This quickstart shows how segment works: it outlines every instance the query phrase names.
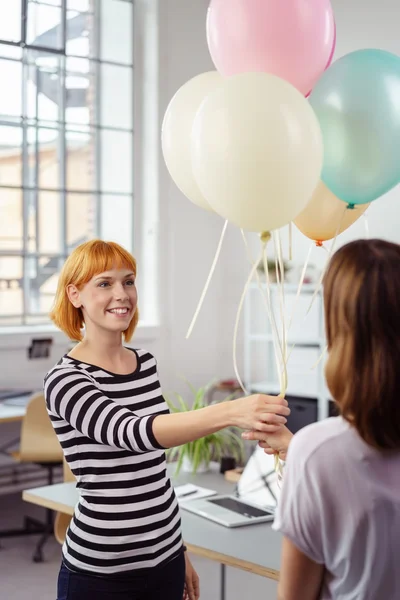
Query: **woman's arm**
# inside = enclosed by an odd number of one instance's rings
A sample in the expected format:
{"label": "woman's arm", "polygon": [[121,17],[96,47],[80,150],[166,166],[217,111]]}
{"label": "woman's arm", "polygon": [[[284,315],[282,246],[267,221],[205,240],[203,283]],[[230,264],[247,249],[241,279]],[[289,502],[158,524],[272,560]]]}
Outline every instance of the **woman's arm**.
{"label": "woman's arm", "polygon": [[100,443],[140,453],[177,446],[210,434],[229,426],[234,426],[251,429],[256,428],[269,432],[277,430],[286,419],[284,415],[288,415],[290,411],[285,400],[261,395],[256,395],[210,406],[199,410],[173,414],[155,414],[139,418],[128,408],[122,406],[106,396],[87,374],[73,368],[65,368],[53,372],[45,379],[45,397],[50,416],[57,430],[57,421],[60,417],[82,434]]}
{"label": "woman's arm", "polygon": [[158,442],[165,448],[178,446],[216,432],[226,427],[235,426],[244,429],[255,429],[269,433],[276,431],[286,422],[286,418],[290,413],[285,399],[258,394],[217,404],[194,411],[156,416],[153,425],[153,433]]}
{"label": "woman's arm", "polygon": [[324,570],[324,566],[320,564],[315,563],[299,550],[288,538],[284,536],[283,540],[280,578],[278,588],[278,600],[319,600]]}

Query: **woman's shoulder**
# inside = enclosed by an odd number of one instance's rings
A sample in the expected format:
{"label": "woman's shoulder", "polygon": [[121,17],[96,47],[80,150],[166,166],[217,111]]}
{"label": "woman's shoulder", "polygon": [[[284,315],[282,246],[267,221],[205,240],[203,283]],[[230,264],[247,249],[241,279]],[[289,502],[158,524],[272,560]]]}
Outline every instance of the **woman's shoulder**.
{"label": "woman's shoulder", "polygon": [[348,439],[353,437],[350,425],[341,417],[331,417],[311,424],[303,428],[296,433],[293,438],[290,445],[289,452],[293,456],[300,456],[302,461],[307,462],[310,460],[318,460],[318,457],[324,457],[331,454],[335,447],[341,447],[348,444]]}
{"label": "woman's shoulder", "polygon": [[148,361],[152,361],[155,363],[157,363],[156,359],[153,353],[146,349],[142,348],[130,347],[130,350],[134,351],[139,358],[140,358],[140,362],[143,363]]}
{"label": "woman's shoulder", "polygon": [[89,374],[82,363],[71,357],[67,353],[60,358],[60,359],[47,373],[44,379],[45,383],[55,377],[59,378],[68,377],[72,375],[80,376],[83,374],[85,374],[90,378]]}

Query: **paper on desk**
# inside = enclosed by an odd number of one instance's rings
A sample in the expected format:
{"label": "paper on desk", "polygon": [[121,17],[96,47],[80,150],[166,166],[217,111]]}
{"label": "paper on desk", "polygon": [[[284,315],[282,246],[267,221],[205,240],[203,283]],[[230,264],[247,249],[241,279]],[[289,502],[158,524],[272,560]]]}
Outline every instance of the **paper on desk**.
{"label": "paper on desk", "polygon": [[185,484],[176,487],[175,492],[179,502],[182,503],[184,502],[216,495],[217,491],[195,485],[193,484]]}

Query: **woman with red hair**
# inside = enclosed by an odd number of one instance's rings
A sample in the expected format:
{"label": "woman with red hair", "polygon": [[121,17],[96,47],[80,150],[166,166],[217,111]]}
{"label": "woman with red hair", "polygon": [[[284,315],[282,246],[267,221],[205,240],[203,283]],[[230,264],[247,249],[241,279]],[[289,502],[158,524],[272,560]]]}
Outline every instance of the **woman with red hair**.
{"label": "woman with red hair", "polygon": [[178,503],[166,469],[165,449],[181,445],[230,426],[273,432],[284,423],[289,412],[286,401],[266,396],[256,395],[186,413],[170,414],[162,394],[155,357],[147,350],[127,348],[122,341],[130,342],[138,321],[135,259],[118,244],[92,240],[75,249],[63,267],[51,316],[56,325],[78,343],[45,377],[45,396],[50,417],[68,463],[76,477],[80,495],[63,547],[63,560],[58,580],[58,600],[198,600],[200,584],[183,545]]}

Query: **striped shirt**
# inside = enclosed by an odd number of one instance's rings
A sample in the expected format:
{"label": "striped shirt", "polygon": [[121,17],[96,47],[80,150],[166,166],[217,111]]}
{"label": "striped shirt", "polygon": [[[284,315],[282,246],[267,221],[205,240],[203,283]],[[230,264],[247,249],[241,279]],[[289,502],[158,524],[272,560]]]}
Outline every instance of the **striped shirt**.
{"label": "striped shirt", "polygon": [[69,569],[105,575],[151,568],[162,565],[178,555],[182,548],[181,527],[178,503],[167,472],[164,448],[155,439],[152,427],[155,416],[169,412],[161,391],[155,358],[147,351],[134,349],[137,359],[137,369],[129,375],[117,375],[93,365],[82,363],[66,355],[45,377],[44,390],[48,412],[68,463],[77,479],[80,496],[63,545],[63,560]]}

